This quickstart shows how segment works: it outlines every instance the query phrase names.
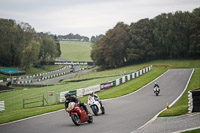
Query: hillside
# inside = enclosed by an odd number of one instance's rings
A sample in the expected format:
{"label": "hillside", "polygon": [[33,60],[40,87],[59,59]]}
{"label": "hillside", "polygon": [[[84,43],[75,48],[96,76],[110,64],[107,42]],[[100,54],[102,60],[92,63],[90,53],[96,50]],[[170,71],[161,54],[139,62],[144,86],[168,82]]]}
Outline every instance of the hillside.
{"label": "hillside", "polygon": [[93,43],[88,42],[84,42],[70,41],[60,41],[61,51],[62,52],[61,57],[67,60],[72,61],[92,61],[90,56],[91,48],[92,50],[91,45]]}

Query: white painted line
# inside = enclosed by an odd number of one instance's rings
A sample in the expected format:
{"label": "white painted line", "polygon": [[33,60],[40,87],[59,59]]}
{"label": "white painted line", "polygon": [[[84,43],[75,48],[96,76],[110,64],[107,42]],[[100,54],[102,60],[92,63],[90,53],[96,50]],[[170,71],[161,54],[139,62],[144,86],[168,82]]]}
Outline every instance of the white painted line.
{"label": "white painted line", "polygon": [[[150,120],[142,126],[140,127],[136,130],[131,132],[132,133],[134,133],[138,130],[140,130],[150,124],[157,118],[159,114],[166,110],[168,108],[165,108],[162,110],[157,114]],[[194,70],[195,69],[193,69],[188,80],[186,85],[182,93],[169,105],[170,107],[174,105],[184,93],[187,88],[188,85],[193,74]]]}
{"label": "white painted line", "polygon": [[65,110],[66,109],[63,109],[56,111],[43,114],[30,117],[18,120],[15,121],[2,124],[0,124],[0,126],[8,125],[11,124],[19,122],[30,119],[35,118],[46,115],[58,112]]}
{"label": "white painted line", "polygon": [[188,131],[197,130],[195,129],[200,129],[200,125],[199,127],[196,127],[183,130],[172,132],[173,133],[180,133]]}

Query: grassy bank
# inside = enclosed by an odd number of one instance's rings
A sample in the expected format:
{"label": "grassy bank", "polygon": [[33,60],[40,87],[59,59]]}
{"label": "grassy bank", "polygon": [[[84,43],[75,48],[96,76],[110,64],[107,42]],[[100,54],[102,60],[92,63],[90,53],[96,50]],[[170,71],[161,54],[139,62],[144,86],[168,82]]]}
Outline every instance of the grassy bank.
{"label": "grassy bank", "polygon": [[200,129],[197,129],[195,130],[183,132],[184,133],[200,133]]}

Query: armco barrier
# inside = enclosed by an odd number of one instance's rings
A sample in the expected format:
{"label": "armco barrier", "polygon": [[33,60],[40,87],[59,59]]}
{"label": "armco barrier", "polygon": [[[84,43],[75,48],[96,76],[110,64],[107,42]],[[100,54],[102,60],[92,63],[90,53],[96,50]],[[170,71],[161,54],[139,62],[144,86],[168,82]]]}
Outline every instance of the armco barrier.
{"label": "armco barrier", "polygon": [[[109,82],[103,83],[100,85],[100,89],[103,90],[104,89],[108,89],[114,86],[113,80],[112,82]],[[115,81],[115,83],[116,83],[116,82]],[[115,85],[116,87],[116,84]]]}
{"label": "armco barrier", "polygon": [[[78,97],[81,97],[87,95],[92,91],[92,92],[96,92],[102,90],[110,88],[114,86],[117,86],[130,80],[140,76],[141,75],[148,72],[152,70],[152,66],[151,66],[144,68],[128,75],[126,75],[121,78],[117,79],[113,81],[108,82],[93,86],[91,86],[86,88],[82,88],[72,91],[69,92],[73,93],[72,92]],[[70,91],[65,91],[66,92],[61,92],[60,95],[60,102],[64,102],[65,100],[64,94],[68,92]]]}
{"label": "armco barrier", "polygon": [[91,92],[95,92],[100,91],[100,84],[98,85],[96,85],[85,88],[77,89],[77,97],[81,97],[85,95],[87,95]]}

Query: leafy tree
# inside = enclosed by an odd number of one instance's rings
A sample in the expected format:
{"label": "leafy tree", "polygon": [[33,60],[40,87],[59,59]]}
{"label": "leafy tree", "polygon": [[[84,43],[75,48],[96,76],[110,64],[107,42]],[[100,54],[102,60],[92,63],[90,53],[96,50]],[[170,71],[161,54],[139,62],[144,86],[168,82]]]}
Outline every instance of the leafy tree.
{"label": "leafy tree", "polygon": [[29,41],[28,45],[27,43],[28,46],[24,49],[23,48],[22,54],[25,56],[22,56],[21,61],[21,67],[26,70],[28,68],[35,62],[37,62],[37,61],[39,54],[40,48],[39,50],[40,46],[40,43],[38,41],[34,40],[30,41]]}
{"label": "leafy tree", "polygon": [[94,36],[93,35],[90,40],[93,44],[94,43],[102,38],[103,36],[101,33],[100,35]]}
{"label": "leafy tree", "polygon": [[0,59],[0,64],[4,66],[8,66],[12,65],[12,52],[10,50],[13,44],[14,44],[15,38],[15,34],[17,30],[16,23],[14,20],[6,19],[0,19],[0,57],[1,61]]}
{"label": "leafy tree", "polygon": [[91,58],[93,61],[95,65],[102,66],[102,67],[104,70],[103,65],[104,63],[105,65],[105,61],[103,55],[104,50],[103,41],[104,43],[103,37],[102,39],[97,41],[92,45]]}
{"label": "leafy tree", "polygon": [[128,60],[130,63],[138,62],[151,60],[155,55],[155,51],[153,47],[154,42],[153,37],[153,27],[154,29],[153,21],[148,19],[142,19],[136,23],[132,23],[129,28],[130,29],[129,33],[131,37],[131,39],[129,44],[126,50],[127,54]]}
{"label": "leafy tree", "polygon": [[93,47],[93,51],[91,52],[91,56],[94,61],[97,65],[101,65],[102,68],[110,68],[117,67],[123,65],[123,63],[125,63],[127,59],[126,54],[126,45],[128,44],[129,40],[129,36],[127,30],[127,28],[128,26],[122,22],[119,22],[114,28],[108,31],[107,32],[105,36],[103,36],[101,40]]}
{"label": "leafy tree", "polygon": [[170,32],[173,32],[169,30],[169,19],[167,19],[173,15],[171,14],[166,14],[162,13],[164,14],[159,15],[154,18],[155,27],[153,31],[155,42],[156,47],[157,45],[157,56],[161,58],[168,58],[169,52],[170,54],[170,45],[169,38],[167,37]]}
{"label": "leafy tree", "polygon": [[56,42],[52,39],[46,34],[43,34],[41,37],[41,41],[39,58],[43,61],[55,59],[54,58],[58,56],[57,51]]}
{"label": "leafy tree", "polygon": [[191,24],[192,22],[190,29],[190,39],[189,54],[192,56],[190,57],[196,58],[200,58],[200,8],[197,8],[193,10],[192,15],[193,15],[192,17]]}
{"label": "leafy tree", "polygon": [[57,53],[56,57],[60,57],[61,56],[61,52],[60,43],[57,36],[55,34],[54,39],[56,43],[57,51]]}
{"label": "leafy tree", "polygon": [[114,28],[107,31],[106,35],[102,37],[102,39],[95,44],[95,39],[94,35],[91,39],[94,43],[93,49],[91,53],[91,56],[95,63],[103,68],[110,68],[120,66],[126,63],[134,63],[156,59],[162,59],[193,58],[200,58],[200,8],[195,8],[192,13],[178,11],[174,13],[163,13],[150,20],[148,19],[142,19],[135,23],[131,23],[130,27],[121,22],[117,24]]}

